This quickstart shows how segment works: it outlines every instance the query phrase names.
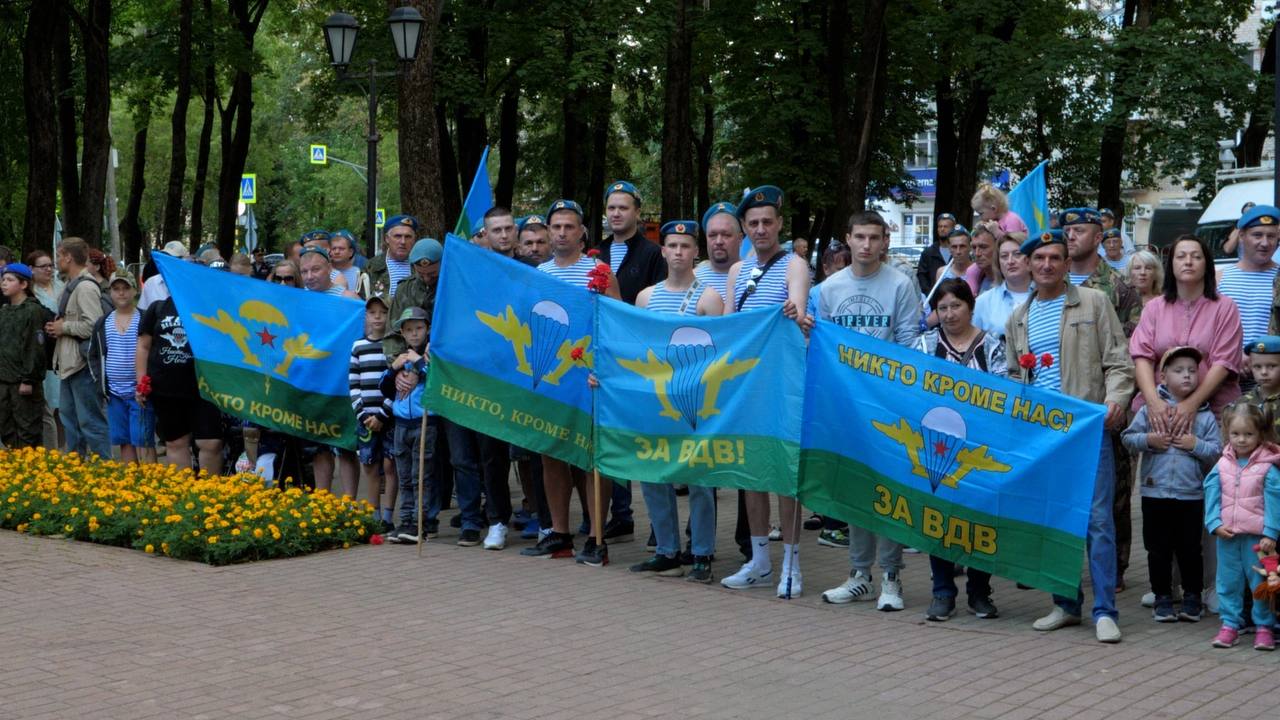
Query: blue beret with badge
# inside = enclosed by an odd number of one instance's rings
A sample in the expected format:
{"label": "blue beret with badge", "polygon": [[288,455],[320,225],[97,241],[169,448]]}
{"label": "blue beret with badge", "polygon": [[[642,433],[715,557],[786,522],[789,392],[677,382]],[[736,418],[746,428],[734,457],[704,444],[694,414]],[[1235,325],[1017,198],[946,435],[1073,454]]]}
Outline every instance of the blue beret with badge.
{"label": "blue beret with badge", "polygon": [[1274,206],[1268,205],[1258,205],[1251,209],[1241,217],[1237,224],[1237,229],[1245,229],[1256,226],[1273,226],[1280,225],[1280,209]]}
{"label": "blue beret with badge", "polygon": [[539,214],[532,214],[523,217],[518,220],[517,223],[518,232],[522,232],[529,226],[539,226],[546,227],[547,223],[545,218]]}
{"label": "blue beret with badge", "polygon": [[673,220],[662,225],[660,229],[660,237],[664,239],[667,235],[678,234],[690,235],[696,239],[699,229],[699,225],[696,221],[688,220]]}
{"label": "blue beret with badge", "polygon": [[957,223],[948,235],[948,238],[959,236],[971,236],[971,232],[964,226]]}
{"label": "blue beret with badge", "polygon": [[607,206],[609,196],[615,193],[624,193],[632,196],[636,203],[637,207],[642,204],[642,199],[635,185],[630,182],[623,180],[618,180],[607,187],[604,200]]}
{"label": "blue beret with badge", "polygon": [[[727,202],[721,201],[713,204],[708,208],[702,217],[702,227],[706,227],[709,223],[711,218],[718,214],[725,214],[731,216],[736,220],[738,219],[737,208],[734,204]],[[739,228],[741,231],[741,226],[739,222]]]}
{"label": "blue beret with badge", "polygon": [[1261,336],[1246,344],[1244,350],[1245,354],[1251,354],[1255,353],[1264,354],[1280,354],[1280,336],[1270,335]]}
{"label": "blue beret with badge", "polygon": [[1081,207],[1069,208],[1061,212],[1058,217],[1058,224],[1061,229],[1072,225],[1087,224],[1092,224],[1101,226],[1102,222],[1100,213],[1095,208]]}
{"label": "blue beret with badge", "polygon": [[560,199],[552,203],[546,214],[548,222],[556,212],[568,210],[576,213],[581,220],[586,217],[581,207],[577,202],[567,199]]}
{"label": "blue beret with badge", "polygon": [[1021,253],[1029,258],[1033,252],[1041,247],[1054,244],[1061,244],[1065,246],[1065,241],[1063,233],[1061,229],[1056,228],[1045,231],[1035,237],[1031,238],[1024,242],[1020,248]]}
{"label": "blue beret with badge", "polygon": [[411,215],[405,214],[400,214],[394,216],[387,220],[384,229],[384,233],[397,226],[405,226],[410,228],[416,235],[420,230],[420,224],[417,218]]}
{"label": "blue beret with badge", "polygon": [[737,209],[737,216],[741,219],[747,211],[755,207],[770,206],[781,211],[784,194],[780,188],[770,185],[763,185],[746,191]]}
{"label": "blue beret with badge", "polygon": [[305,233],[301,236],[300,241],[304,245],[309,242],[318,241],[329,241],[331,237],[330,233],[321,229],[314,229]]}
{"label": "blue beret with badge", "polygon": [[936,221],[949,220],[956,223],[957,218],[951,213],[945,212],[938,215]]}
{"label": "blue beret with badge", "polygon": [[1103,232],[1103,239],[1118,238],[1122,238],[1121,231],[1117,228],[1111,228]]}
{"label": "blue beret with badge", "polygon": [[443,253],[443,246],[436,240],[432,238],[422,238],[415,243],[412,249],[409,258],[410,265],[415,265],[424,260],[434,263],[441,261]]}

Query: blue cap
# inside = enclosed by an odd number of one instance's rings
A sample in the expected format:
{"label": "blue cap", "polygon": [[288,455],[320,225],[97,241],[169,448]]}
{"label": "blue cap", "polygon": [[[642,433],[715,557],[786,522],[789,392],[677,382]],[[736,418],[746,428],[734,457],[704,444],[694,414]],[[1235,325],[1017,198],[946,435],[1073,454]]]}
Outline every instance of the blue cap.
{"label": "blue cap", "polygon": [[692,236],[696,239],[700,227],[696,221],[688,220],[673,220],[662,225],[660,229],[660,238],[665,239],[666,236],[672,234],[684,234]]}
{"label": "blue cap", "polygon": [[18,262],[6,264],[0,272],[0,274],[13,274],[29,281],[33,280],[33,274],[31,268],[26,264]]}
{"label": "blue cap", "polygon": [[1121,238],[1121,231],[1117,228],[1111,228],[1103,232],[1103,239],[1114,238]]}
{"label": "blue cap", "polygon": [[764,185],[746,191],[741,202],[737,208],[736,215],[741,219],[749,209],[764,206],[772,206],[780,211],[782,206],[784,194],[780,188],[770,185]]}
{"label": "blue cap", "polygon": [[1069,208],[1061,212],[1058,217],[1058,224],[1061,229],[1072,225],[1089,224],[1101,225],[1101,215],[1096,209],[1087,207],[1078,207],[1076,208]]}
{"label": "blue cap", "polygon": [[409,258],[410,265],[415,264],[423,260],[427,260],[433,263],[437,263],[441,260],[443,252],[443,247],[438,241],[432,238],[422,238],[415,243],[411,251]]}
{"label": "blue cap", "polygon": [[547,226],[547,222],[544,216],[537,214],[531,214],[520,218],[516,223],[518,232],[522,232],[527,226],[534,225],[545,227]]}
{"label": "blue cap", "polygon": [[397,226],[405,226],[411,228],[416,235],[420,230],[420,224],[417,218],[408,214],[400,214],[394,216],[387,220],[383,229],[384,233]]}
{"label": "blue cap", "polygon": [[559,211],[569,210],[575,212],[581,220],[586,217],[580,205],[573,200],[565,199],[560,199],[552,203],[546,215],[548,221],[553,214]]}
{"label": "blue cap", "polygon": [[1245,346],[1244,350],[1245,354],[1259,353],[1264,354],[1280,354],[1280,336],[1270,335],[1265,335],[1257,338]]}
{"label": "blue cap", "polygon": [[1280,225],[1280,209],[1274,206],[1268,205],[1258,205],[1243,215],[1237,223],[1237,229],[1244,229],[1258,225],[1268,226]]}
{"label": "blue cap", "polygon": [[1061,229],[1054,228],[1044,231],[1038,236],[1030,239],[1023,243],[1019,250],[1028,257],[1037,249],[1043,246],[1055,244],[1061,244],[1065,245],[1065,240]]}
{"label": "blue cap", "polygon": [[307,242],[316,241],[328,241],[332,238],[329,232],[321,229],[313,229],[301,235],[300,242],[305,245]]}
{"label": "blue cap", "polygon": [[[736,206],[728,202],[721,201],[713,204],[707,209],[702,217],[702,228],[708,225],[711,218],[718,214],[726,214],[738,219],[737,210]],[[740,231],[741,226],[739,222]]]}
{"label": "blue cap", "polygon": [[623,180],[617,180],[606,189],[604,200],[607,206],[609,196],[615,193],[624,193],[632,196],[636,203],[637,207],[642,204],[642,199],[638,192],[637,188],[630,182]]}

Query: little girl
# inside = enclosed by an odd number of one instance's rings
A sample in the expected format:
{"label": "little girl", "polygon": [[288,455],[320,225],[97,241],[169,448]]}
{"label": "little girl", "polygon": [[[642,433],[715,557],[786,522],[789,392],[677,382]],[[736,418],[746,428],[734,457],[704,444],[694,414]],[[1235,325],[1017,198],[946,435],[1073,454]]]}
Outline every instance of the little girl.
{"label": "little girl", "polygon": [[[1225,448],[1221,458],[1205,480],[1205,522],[1207,530],[1218,536],[1216,588],[1223,625],[1211,645],[1225,649],[1234,646],[1243,623],[1242,602],[1245,591],[1254,589],[1264,578],[1252,568],[1258,559],[1252,547],[1257,544],[1265,553],[1275,548],[1277,534],[1280,530],[1280,473],[1273,465],[1280,461],[1280,448],[1275,444],[1269,420],[1258,407],[1245,403],[1236,403],[1223,410],[1222,421]],[[1268,602],[1253,602],[1252,618],[1257,628],[1254,650],[1274,651],[1273,614]]]}

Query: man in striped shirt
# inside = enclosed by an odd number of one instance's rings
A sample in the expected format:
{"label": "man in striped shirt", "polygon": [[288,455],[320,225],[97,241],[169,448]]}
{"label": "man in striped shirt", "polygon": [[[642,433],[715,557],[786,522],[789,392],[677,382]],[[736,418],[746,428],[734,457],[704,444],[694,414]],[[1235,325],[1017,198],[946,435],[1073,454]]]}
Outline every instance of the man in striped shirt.
{"label": "man in striped shirt", "polygon": [[384,294],[394,298],[399,284],[410,276],[411,268],[409,257],[420,230],[420,223],[413,215],[403,214],[390,217],[384,229],[384,250],[369,261],[366,271],[370,284],[369,295]]}
{"label": "man in striped shirt", "polygon": [[702,224],[707,240],[708,260],[698,266],[695,272],[696,278],[704,284],[715,289],[721,296],[723,302],[728,303],[729,294],[726,287],[729,271],[739,260],[739,251],[743,236],[742,226],[736,214],[736,206],[727,202],[716,202],[703,215]]}
{"label": "man in striped shirt", "polygon": [[[1278,266],[1272,259],[1280,239],[1280,209],[1269,205],[1259,205],[1246,212],[1237,223],[1240,234],[1240,258],[1236,264],[1218,271],[1217,288],[1220,293],[1232,299],[1238,307],[1243,331],[1243,340],[1246,347],[1258,338],[1268,334],[1269,322],[1274,329],[1276,321],[1271,317],[1274,304],[1275,288],[1278,277]],[[1255,385],[1247,366],[1241,377],[1241,389],[1249,392]]]}
{"label": "man in striped shirt", "polygon": [[[1068,261],[1067,248],[1061,233],[1047,232],[1023,245],[1022,252],[1029,257],[1036,289],[1030,300],[1015,310],[1006,327],[1006,348],[1010,377],[1097,404],[1105,403],[1107,410],[1105,426],[1108,431],[1122,425],[1134,385],[1134,368],[1118,317],[1103,292],[1070,284],[1067,280]],[[1113,447],[1104,433],[1101,442],[1086,537],[1090,577],[1094,596],[1093,615],[1097,640],[1113,644],[1121,639],[1115,602],[1117,570],[1113,508],[1115,488]],[[1080,623],[1084,595],[1080,590],[1074,598],[1054,596],[1054,610],[1032,624],[1037,631],[1051,631]],[[1019,357],[1028,353],[1052,356],[1052,362],[1028,377],[1019,364]]]}

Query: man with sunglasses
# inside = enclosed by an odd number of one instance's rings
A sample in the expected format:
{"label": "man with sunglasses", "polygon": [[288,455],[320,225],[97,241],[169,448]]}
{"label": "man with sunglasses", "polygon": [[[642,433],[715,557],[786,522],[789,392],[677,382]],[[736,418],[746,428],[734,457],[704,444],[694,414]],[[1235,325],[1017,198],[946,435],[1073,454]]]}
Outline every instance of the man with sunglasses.
{"label": "man with sunglasses", "polygon": [[937,216],[935,233],[932,244],[924,250],[918,262],[916,275],[921,292],[930,293],[936,283],[937,273],[939,269],[947,266],[950,261],[950,252],[946,244],[957,222],[953,214],[944,212]]}

